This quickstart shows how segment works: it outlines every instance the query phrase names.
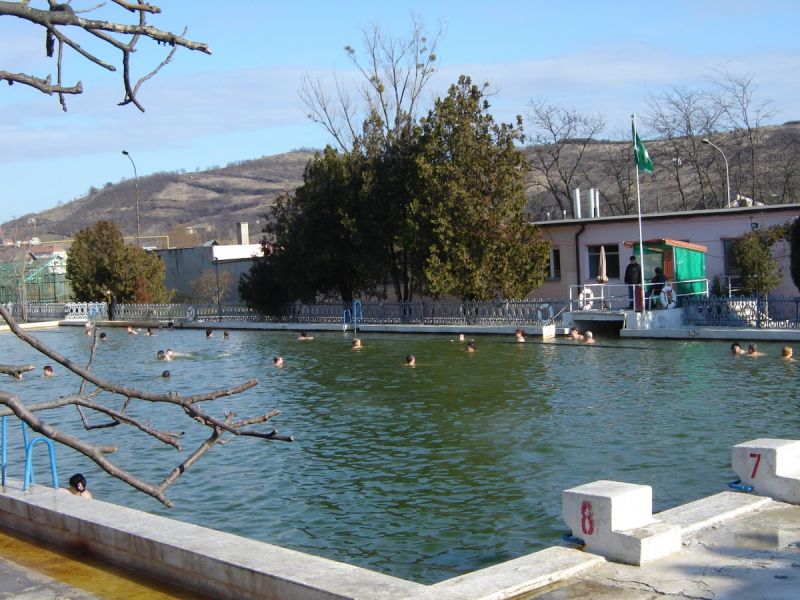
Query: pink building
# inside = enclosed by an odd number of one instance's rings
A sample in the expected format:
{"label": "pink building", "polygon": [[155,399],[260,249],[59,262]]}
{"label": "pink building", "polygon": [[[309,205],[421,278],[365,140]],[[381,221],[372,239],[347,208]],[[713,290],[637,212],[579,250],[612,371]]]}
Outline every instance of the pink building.
{"label": "pink building", "polygon": [[[624,271],[632,252],[624,243],[639,240],[637,215],[626,215],[536,222],[541,229],[542,237],[552,244],[549,274],[544,284],[530,295],[537,298],[564,299],[569,297],[569,287],[586,283],[596,283],[598,272],[601,245],[605,251],[609,284],[623,283]],[[800,214],[800,204],[728,208],[642,215],[642,239],[649,240],[666,238],[706,246],[706,275],[710,282],[717,276],[725,289],[731,281],[735,293],[737,268],[733,258],[732,246],[736,239],[753,230],[794,221]],[[770,293],[780,296],[799,296],[798,288],[793,284],[789,271],[789,243],[779,242],[773,251],[784,275],[783,282]],[[653,275],[652,265],[644,264],[644,274],[648,281]]]}

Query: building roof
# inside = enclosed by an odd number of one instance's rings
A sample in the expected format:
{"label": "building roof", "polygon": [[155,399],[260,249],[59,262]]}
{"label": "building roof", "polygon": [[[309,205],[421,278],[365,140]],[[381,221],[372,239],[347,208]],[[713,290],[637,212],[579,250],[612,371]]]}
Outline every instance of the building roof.
{"label": "building roof", "polygon": [[[766,212],[795,211],[800,217],[800,203],[793,203],[789,204],[783,204],[747,207],[722,208],[643,214],[642,221],[651,220],[700,217],[718,217],[732,214],[745,215],[762,214]],[[638,214],[618,215],[608,216],[549,220],[532,222],[532,224],[542,227],[550,227],[560,225],[578,225],[588,223],[608,223],[634,221],[638,219]]]}
{"label": "building roof", "polygon": [[[645,247],[649,246],[660,245],[684,248],[687,249],[707,253],[708,249],[707,247],[699,244],[695,244],[683,241],[664,238],[656,239],[644,240],[643,243]],[[634,247],[640,243],[637,241],[625,241],[624,244],[627,247]]]}

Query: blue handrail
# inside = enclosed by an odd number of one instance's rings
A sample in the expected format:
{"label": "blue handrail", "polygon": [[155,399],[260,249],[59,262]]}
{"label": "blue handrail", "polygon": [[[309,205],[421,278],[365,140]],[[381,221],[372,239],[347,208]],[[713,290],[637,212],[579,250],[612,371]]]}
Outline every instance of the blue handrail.
{"label": "blue handrail", "polygon": [[[48,446],[51,470],[53,489],[59,489],[54,447],[52,441],[42,436],[36,437],[29,441],[24,421],[20,421],[22,429],[23,440],[26,456],[24,477],[23,484],[23,490],[27,492],[31,483],[35,483],[33,470],[32,457],[32,448],[38,442],[43,442]],[[0,465],[2,485],[6,486],[7,454],[7,431],[6,416],[0,417],[0,433],[2,437],[0,441],[1,450]]]}
{"label": "blue handrail", "polygon": [[43,442],[48,446],[52,479],[52,486],[55,490],[59,488],[55,456],[55,452],[53,444],[51,440],[42,436],[38,436],[30,441],[26,446],[26,459],[23,486],[23,491],[28,491],[31,483],[35,483],[33,474],[32,453],[33,446],[38,442]]}

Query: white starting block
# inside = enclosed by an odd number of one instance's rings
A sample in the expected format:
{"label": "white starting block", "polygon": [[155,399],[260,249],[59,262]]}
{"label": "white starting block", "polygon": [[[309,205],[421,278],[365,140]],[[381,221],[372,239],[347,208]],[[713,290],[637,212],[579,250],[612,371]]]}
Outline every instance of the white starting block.
{"label": "white starting block", "polygon": [[741,480],[741,484],[752,486],[756,493],[792,504],[800,504],[800,441],[795,440],[760,438],[732,446],[732,467]]}
{"label": "white starting block", "polygon": [[562,495],[563,518],[572,531],[573,536],[584,541],[586,550],[617,562],[638,565],[666,556],[681,549],[681,528],[657,520],[652,517],[652,487],[613,481],[601,480],[566,490]]}

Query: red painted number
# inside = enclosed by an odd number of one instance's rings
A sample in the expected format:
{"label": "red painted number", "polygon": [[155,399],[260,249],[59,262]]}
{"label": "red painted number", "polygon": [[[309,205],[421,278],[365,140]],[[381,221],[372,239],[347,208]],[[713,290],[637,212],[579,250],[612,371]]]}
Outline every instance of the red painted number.
{"label": "red painted number", "polygon": [[751,475],[751,479],[754,479],[758,470],[761,458],[761,453],[749,453],[749,457],[755,459]]}
{"label": "red painted number", "polygon": [[582,532],[587,535],[592,535],[594,530],[594,523],[592,509],[592,503],[589,501],[583,501],[581,508],[581,524]]}

